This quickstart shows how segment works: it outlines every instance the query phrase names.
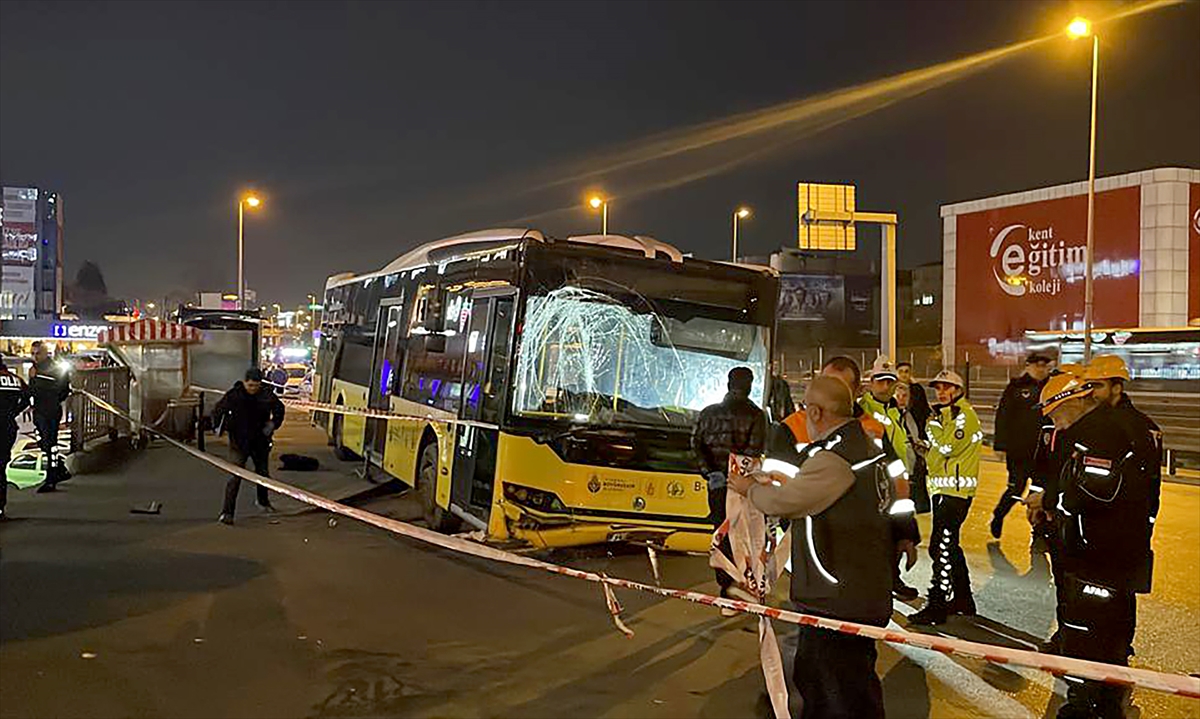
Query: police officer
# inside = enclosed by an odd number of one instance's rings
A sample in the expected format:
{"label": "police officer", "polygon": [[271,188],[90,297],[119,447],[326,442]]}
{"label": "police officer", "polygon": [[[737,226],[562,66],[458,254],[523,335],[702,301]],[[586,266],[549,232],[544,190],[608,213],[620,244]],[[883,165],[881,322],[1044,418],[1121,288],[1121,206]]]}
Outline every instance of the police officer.
{"label": "police officer", "polygon": [[867,378],[866,389],[862,394],[858,401],[864,412],[882,424],[888,441],[903,464],[907,464],[907,448],[909,443],[900,408],[894,398],[895,389],[898,381],[898,374],[886,356],[880,355],[876,360]]}
{"label": "police officer", "polygon": [[1005,461],[1008,474],[1008,486],[1002,493],[993,513],[990,528],[992,536],[998,540],[1001,536],[1004,519],[1013,506],[1020,500],[1033,473],[1033,461],[1044,418],[1038,408],[1041,388],[1050,374],[1051,357],[1035,352],[1027,356],[1024,373],[1010,381],[999,402],[995,416],[994,449],[999,457]]}
{"label": "police officer", "polygon": [[[1048,382],[1043,391],[1043,411],[1053,420],[1063,458],[1054,512],[1060,515],[1064,592],[1063,612],[1060,623],[1064,655],[1125,666],[1136,617],[1135,593],[1149,592],[1152,564],[1150,549],[1150,482],[1139,464],[1136,449],[1143,440],[1130,434],[1129,427],[1111,406],[1096,399],[1093,388],[1078,378],[1068,376],[1056,382]],[[1067,700],[1058,713],[1059,719],[1122,717],[1123,688],[1069,677]]]}
{"label": "police officer", "polygon": [[30,404],[30,397],[28,387],[18,375],[10,372],[2,357],[0,357],[0,519],[4,519],[7,499],[7,479],[5,475],[17,434],[17,418]]}
{"label": "police officer", "polygon": [[58,433],[62,418],[62,403],[70,393],[70,380],[65,368],[53,359],[44,343],[36,341],[33,345],[34,366],[29,384],[33,400],[33,417],[38,436],[38,444],[46,459],[46,481],[37,489],[39,493],[55,491],[57,483],[68,478],[65,467],[56,451]]}
{"label": "police officer", "polygon": [[965,384],[961,376],[951,370],[943,370],[930,382],[939,399],[927,424],[928,447],[926,451],[928,470],[927,484],[933,510],[933,523],[929,551],[934,563],[932,580],[926,607],[908,618],[912,624],[935,625],[945,623],[949,614],[975,615],[976,611],[967,565],[959,541],[960,529],[967,516],[976,492],[983,435],[977,415],[965,398]]}

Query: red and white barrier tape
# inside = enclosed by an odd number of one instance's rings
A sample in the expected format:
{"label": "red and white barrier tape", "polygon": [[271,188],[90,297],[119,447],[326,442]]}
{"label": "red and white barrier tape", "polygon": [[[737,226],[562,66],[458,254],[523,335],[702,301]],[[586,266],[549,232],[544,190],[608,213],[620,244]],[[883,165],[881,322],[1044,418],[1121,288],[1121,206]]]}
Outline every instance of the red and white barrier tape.
{"label": "red and white barrier tape", "polygon": [[[432,415],[425,415],[391,412],[386,410],[362,408],[353,408],[342,405],[281,397],[281,402],[288,408],[309,412],[322,412],[367,418],[382,419],[400,419],[422,421],[441,421],[457,425],[478,427],[486,429],[497,429],[497,424],[464,419],[445,419]],[[216,394],[222,394],[226,391],[192,385],[192,389],[200,392]]]}
{"label": "red and white barrier tape", "polygon": [[[592,582],[765,617],[793,624],[816,627],[891,643],[930,649],[944,654],[979,659],[1001,665],[1008,664],[1033,668],[1058,676],[1069,676],[1129,687],[1138,687],[1200,700],[1200,678],[1040,653],[831,619],[692,591],[664,588],[553,564],[436,532],[339,503],[268,477],[264,477],[152,430],[172,445],[224,471],[304,503],[342,515],[399,535],[409,537],[452,551]],[[93,402],[107,411],[127,419],[127,414],[100,398],[81,390]]]}

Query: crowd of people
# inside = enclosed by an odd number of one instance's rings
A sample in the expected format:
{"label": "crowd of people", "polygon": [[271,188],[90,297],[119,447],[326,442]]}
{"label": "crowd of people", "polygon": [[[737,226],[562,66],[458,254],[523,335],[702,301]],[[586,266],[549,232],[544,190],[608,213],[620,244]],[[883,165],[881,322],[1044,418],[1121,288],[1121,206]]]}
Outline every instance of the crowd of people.
{"label": "crowd of people", "polygon": [[[691,441],[708,485],[713,522],[722,523],[729,491],[744,495],[755,508],[793,528],[790,597],[799,612],[884,627],[892,617],[892,599],[916,600],[920,592],[902,582],[900,566],[913,568],[921,538],[914,514],[932,512],[928,549],[933,572],[923,608],[907,618],[912,627],[940,625],[953,615],[973,616],[977,613],[969,572],[959,540],[979,485],[984,432],[959,373],[943,369],[929,383],[936,401],[913,379],[911,365],[878,358],[864,380],[852,358],[835,357],[808,383],[800,408],[771,428],[764,412],[749,399],[754,379],[747,367],[730,371],[728,396],[702,411]],[[1032,528],[1033,550],[1048,553],[1055,581],[1057,629],[1040,650],[1123,666],[1132,655],[1137,594],[1150,592],[1153,558],[1151,542],[1161,483],[1161,435],[1153,421],[1135,408],[1124,388],[1131,377],[1121,358],[1101,355],[1088,364],[1054,367],[1051,358],[1035,352],[1028,356],[1023,374],[1007,386],[995,415],[994,450],[1007,468],[1007,486],[992,513],[991,534],[999,539],[1007,513],[1021,503]],[[802,717],[884,717],[882,690],[875,671],[876,649],[871,639],[801,625],[793,676],[804,707]],[[1122,717],[1127,689],[1068,676],[1068,692],[1057,718]],[[798,467],[792,478],[780,472],[729,473],[730,455],[774,458]],[[721,596],[753,600],[736,579],[717,571]]]}

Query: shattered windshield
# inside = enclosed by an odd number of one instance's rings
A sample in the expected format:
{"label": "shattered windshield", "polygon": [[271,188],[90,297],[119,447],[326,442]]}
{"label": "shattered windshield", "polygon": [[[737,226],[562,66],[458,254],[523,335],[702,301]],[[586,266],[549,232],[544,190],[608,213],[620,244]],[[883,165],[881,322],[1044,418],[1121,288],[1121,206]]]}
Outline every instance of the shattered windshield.
{"label": "shattered windshield", "polygon": [[756,374],[751,398],[761,405],[768,350],[768,328],[759,325],[728,321],[727,314],[686,301],[649,299],[618,286],[610,290],[594,284],[590,287],[568,285],[528,297],[514,383],[513,410],[517,415],[565,420],[577,424],[604,426],[633,425],[690,426],[699,410],[723,399],[729,369],[748,365]]}

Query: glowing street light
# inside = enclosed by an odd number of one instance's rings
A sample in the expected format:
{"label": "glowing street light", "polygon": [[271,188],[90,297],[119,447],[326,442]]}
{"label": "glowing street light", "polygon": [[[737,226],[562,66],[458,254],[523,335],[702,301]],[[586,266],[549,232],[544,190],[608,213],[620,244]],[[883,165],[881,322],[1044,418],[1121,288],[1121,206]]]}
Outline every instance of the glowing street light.
{"label": "glowing street light", "polygon": [[600,210],[602,214],[602,234],[607,236],[608,204],[607,199],[597,195],[592,195],[588,201],[588,203],[593,210]]}
{"label": "glowing street light", "polygon": [[245,294],[244,269],[244,240],[243,217],[245,207],[256,208],[260,206],[261,200],[253,194],[247,194],[239,199],[238,207],[238,294],[236,306],[238,310],[243,309]]}
{"label": "glowing street light", "polygon": [[1082,17],[1076,17],[1066,28],[1067,35],[1075,40],[1091,35],[1093,41],[1091,87],[1091,119],[1090,123],[1087,226],[1086,233],[1084,331],[1084,363],[1090,362],[1092,351],[1092,331],[1094,323],[1094,283],[1093,272],[1094,250],[1095,184],[1097,114],[1098,60],[1099,45],[1098,36],[1092,32],[1091,23]]}
{"label": "glowing street light", "polygon": [[739,221],[747,218],[751,216],[752,212],[750,208],[743,206],[734,211],[732,218],[732,261],[737,263],[738,253],[738,235]]}

